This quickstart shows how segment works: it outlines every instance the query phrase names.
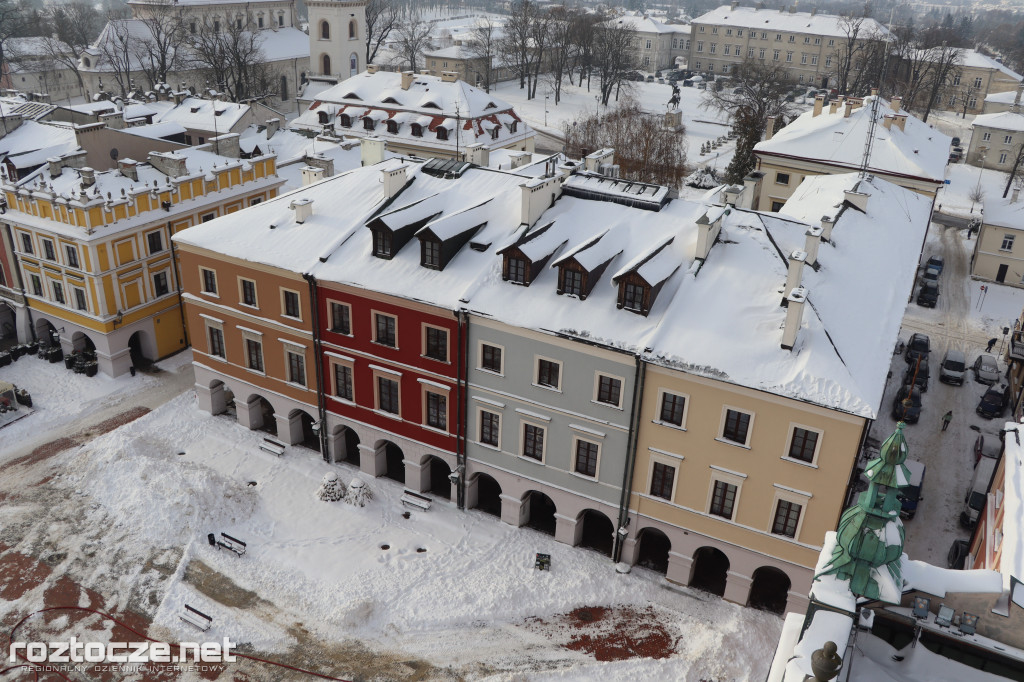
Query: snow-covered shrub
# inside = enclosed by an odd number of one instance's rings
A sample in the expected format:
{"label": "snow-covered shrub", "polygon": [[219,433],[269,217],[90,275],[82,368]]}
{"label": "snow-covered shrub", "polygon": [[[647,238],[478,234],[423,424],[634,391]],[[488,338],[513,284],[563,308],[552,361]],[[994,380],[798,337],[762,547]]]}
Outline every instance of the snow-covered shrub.
{"label": "snow-covered shrub", "polygon": [[350,482],[349,487],[344,499],[347,503],[361,507],[365,506],[372,498],[372,493],[369,487],[360,479],[354,479]]}
{"label": "snow-covered shrub", "polygon": [[702,189],[710,189],[718,186],[722,184],[717,177],[713,169],[706,167],[698,169],[689,175],[685,180],[685,184],[691,187]]}
{"label": "snow-covered shrub", "polygon": [[344,485],[338,478],[337,473],[330,472],[325,475],[316,496],[321,500],[332,502],[342,500],[347,492]]}

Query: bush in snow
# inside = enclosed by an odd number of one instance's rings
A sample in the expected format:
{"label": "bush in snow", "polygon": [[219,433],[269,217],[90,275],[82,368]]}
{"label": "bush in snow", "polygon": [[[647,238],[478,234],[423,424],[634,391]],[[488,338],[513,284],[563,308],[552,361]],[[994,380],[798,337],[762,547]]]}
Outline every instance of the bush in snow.
{"label": "bush in snow", "polygon": [[353,479],[349,485],[348,491],[345,496],[345,501],[350,504],[361,507],[365,506],[367,502],[372,499],[372,494],[368,486],[360,479]]}
{"label": "bush in snow", "polygon": [[718,186],[722,183],[718,179],[713,169],[708,167],[700,168],[689,175],[685,180],[685,184],[691,187],[702,189],[710,189]]}
{"label": "bush in snow", "polygon": [[330,472],[325,475],[316,496],[321,500],[332,502],[342,500],[346,493],[345,486],[338,478],[336,473]]}

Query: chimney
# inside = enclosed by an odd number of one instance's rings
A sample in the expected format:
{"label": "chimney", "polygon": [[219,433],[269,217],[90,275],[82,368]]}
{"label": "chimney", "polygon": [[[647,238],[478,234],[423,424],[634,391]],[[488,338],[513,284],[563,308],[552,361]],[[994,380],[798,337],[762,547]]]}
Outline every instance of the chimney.
{"label": "chimney", "polygon": [[895,114],[894,119],[895,124],[901,131],[905,131],[905,124],[907,120],[907,114]]}
{"label": "chimney", "polygon": [[381,171],[382,179],[384,187],[384,191],[386,199],[390,199],[396,196],[400,192],[407,182],[407,165],[404,164],[394,169]]}
{"label": "chimney", "polygon": [[869,195],[867,194],[850,190],[844,190],[844,199],[857,209],[866,213]]}
{"label": "chimney", "polygon": [[451,83],[458,81],[458,72],[450,71],[442,71],[441,76],[442,82],[446,82]]}
{"label": "chimney", "polygon": [[736,207],[743,197],[744,191],[744,185],[730,185],[725,187],[723,191],[725,204]]}
{"label": "chimney", "polygon": [[878,96],[879,89],[877,87],[873,87],[870,91],[870,96],[874,97]]}
{"label": "chimney", "polygon": [[1018,199],[1019,199],[1020,189],[1018,188],[1014,188],[1011,195],[1011,203],[1017,203]]}
{"label": "chimney", "polygon": [[897,113],[900,111],[902,104],[902,97],[893,97],[890,102],[890,107],[892,111]]}
{"label": "chimney", "polygon": [[49,175],[52,177],[57,177],[62,173],[63,165],[63,160],[59,157],[51,157],[46,159],[49,167]]}
{"label": "chimney", "polygon": [[784,287],[782,305],[787,305],[787,299],[790,293],[802,284],[802,275],[807,256],[806,252],[799,250],[795,250],[788,256],[788,269],[786,282]]}
{"label": "chimney", "polygon": [[227,133],[214,138],[210,138],[209,142],[212,143],[214,152],[222,156],[233,158],[240,158],[240,154],[239,133]]}
{"label": "chimney", "polygon": [[854,97],[849,99],[853,102],[853,109],[855,110],[861,107],[863,104],[864,99],[860,97]]}
{"label": "chimney", "polygon": [[378,66],[374,64],[368,64],[366,67],[366,72],[370,74],[376,74],[378,71]]}
{"label": "chimney", "polygon": [[784,326],[781,347],[786,350],[791,350],[794,348],[799,328],[802,323],[802,314],[807,295],[807,290],[803,287],[798,287],[791,292],[787,299],[788,304]]}
{"label": "chimney", "polygon": [[824,104],[824,95],[819,94],[815,96],[813,113],[811,117],[818,117],[822,112]]}
{"label": "chimney", "polygon": [[844,118],[849,118],[852,112],[853,108],[853,102],[851,99],[847,99],[845,103]]}
{"label": "chimney", "polygon": [[177,91],[172,93],[172,95],[175,105],[180,105],[183,101],[185,97],[189,96],[189,93],[186,91]]}
{"label": "chimney", "polygon": [[532,154],[530,152],[522,151],[518,151],[509,153],[510,161],[510,169],[517,169],[528,164],[532,158]]}
{"label": "chimney", "polygon": [[334,160],[321,153],[310,155],[304,155],[303,162],[305,166],[322,169],[323,173],[323,177],[332,177],[335,173],[334,164]]}
{"label": "chimney", "polygon": [[754,171],[743,178],[744,192],[740,204],[736,207],[746,209],[757,210],[758,197],[760,190],[761,181],[764,175],[761,171]]}
{"label": "chimney", "polygon": [[600,171],[600,167],[605,164],[610,165],[614,165],[614,149],[608,148],[604,148],[598,150],[591,154],[587,155],[584,159],[584,166],[585,170],[596,173]]}
{"label": "chimney", "polygon": [[1014,113],[1019,113],[1020,107],[1020,102],[1022,95],[1022,91],[1024,91],[1024,80],[1018,86],[1016,90],[1014,101],[1011,107],[1010,111]]}
{"label": "chimney", "polygon": [[817,258],[823,230],[820,226],[809,228],[805,234],[805,239],[806,263],[816,269],[818,265]]}
{"label": "chimney", "polygon": [[738,2],[734,0],[734,1],[730,3],[730,7],[731,11],[735,11],[739,4],[739,2]]}
{"label": "chimney", "polygon": [[137,162],[130,158],[118,159],[118,169],[122,175],[137,183],[138,181],[138,177]]}
{"label": "chimney", "polygon": [[378,136],[363,138],[360,145],[361,153],[361,166],[367,166],[377,164],[384,160],[386,147],[386,141]]}
{"label": "chimney", "polygon": [[80,150],[78,151],[66,154],[61,157],[62,167],[66,168],[81,169],[86,165],[87,151],[85,150]]}
{"label": "chimney", "polygon": [[894,119],[894,116],[890,114],[886,114],[883,119],[883,125],[886,130],[890,130]]}
{"label": "chimney", "polygon": [[311,166],[303,166],[301,170],[302,182],[302,186],[304,187],[320,181],[324,179],[324,170],[325,169]]}
{"label": "chimney", "polygon": [[831,242],[831,235],[835,222],[835,217],[824,215],[821,218],[821,226],[822,232],[821,237],[822,241]]}
{"label": "chimney", "polygon": [[86,166],[79,169],[83,187],[92,187],[95,183],[95,170]]}
{"label": "chimney", "polygon": [[274,136],[280,129],[280,118],[273,118],[266,121],[266,136],[268,140]]}
{"label": "chimney", "polygon": [[309,198],[293,199],[288,206],[295,211],[295,222],[301,224],[305,222],[313,213],[313,200]]}
{"label": "chimney", "polygon": [[831,101],[829,111],[830,114],[835,114],[841,102],[842,97]]}
{"label": "chimney", "polygon": [[774,133],[774,129],[776,120],[776,116],[768,116],[765,131],[765,135],[764,139],[767,141],[772,139]]}
{"label": "chimney", "polygon": [[[703,262],[708,257],[711,248],[718,237],[721,227],[721,219],[725,212],[725,209],[718,208],[716,218],[711,219],[706,211],[696,222],[698,229],[698,236],[695,259]],[[713,207],[709,212],[717,211]]]}
{"label": "chimney", "polygon": [[471,163],[485,167],[489,165],[489,149],[481,143],[474,143],[466,146],[466,160]]}
{"label": "chimney", "polygon": [[172,152],[150,152],[148,155],[148,162],[155,168],[169,177],[174,178],[184,176],[188,174],[187,165],[187,158],[183,155]]}
{"label": "chimney", "polygon": [[401,74],[401,88],[404,90],[408,90],[411,86],[415,78],[415,73],[412,71],[402,71]]}
{"label": "chimney", "polygon": [[552,177],[532,179],[520,185],[522,192],[521,215],[521,225],[532,226],[554,202],[561,193],[561,176],[557,175]]}

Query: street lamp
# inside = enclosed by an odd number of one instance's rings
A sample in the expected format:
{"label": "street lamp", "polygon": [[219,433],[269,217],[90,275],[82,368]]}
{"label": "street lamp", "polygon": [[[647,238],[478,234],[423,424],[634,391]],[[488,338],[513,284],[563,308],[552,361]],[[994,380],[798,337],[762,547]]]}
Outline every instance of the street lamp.
{"label": "street lamp", "polygon": [[544,123],[545,127],[547,127],[547,123],[548,105],[549,95],[545,95],[544,114],[545,118],[544,119]]}

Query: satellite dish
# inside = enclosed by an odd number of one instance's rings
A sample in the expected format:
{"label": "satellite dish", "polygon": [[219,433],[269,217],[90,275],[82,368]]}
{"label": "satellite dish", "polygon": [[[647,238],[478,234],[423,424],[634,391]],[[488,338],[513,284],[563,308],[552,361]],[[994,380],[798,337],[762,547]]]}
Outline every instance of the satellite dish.
{"label": "satellite dish", "polygon": [[111,159],[116,161],[118,159],[119,155],[119,150],[116,148],[111,148],[109,154]]}

